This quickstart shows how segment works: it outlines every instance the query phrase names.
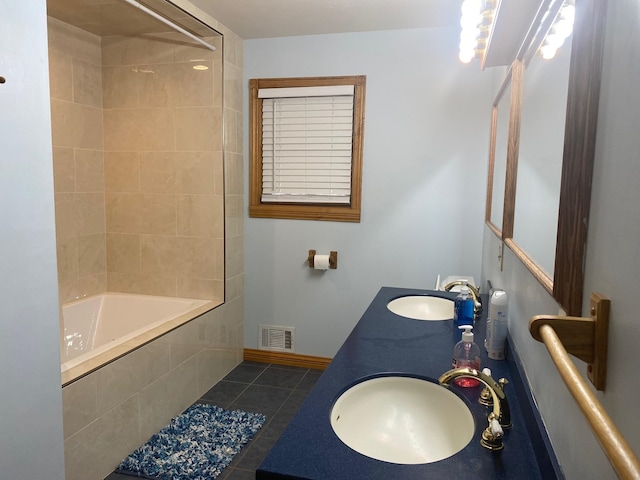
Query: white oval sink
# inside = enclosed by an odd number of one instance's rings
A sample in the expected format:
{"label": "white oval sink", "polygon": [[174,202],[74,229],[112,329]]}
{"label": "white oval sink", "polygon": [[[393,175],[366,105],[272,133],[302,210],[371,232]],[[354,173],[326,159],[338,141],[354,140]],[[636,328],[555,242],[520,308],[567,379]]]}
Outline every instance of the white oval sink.
{"label": "white oval sink", "polygon": [[372,458],[398,464],[421,464],[434,462],[450,457],[464,448],[473,437],[475,426],[473,417],[469,409],[457,395],[436,383],[412,377],[387,376],[369,379],[355,385],[346,391],[338,399],[331,410],[331,426],[340,440],[355,451]]}
{"label": "white oval sink", "polygon": [[453,319],[454,313],[454,304],[453,300],[431,296],[411,295],[397,298],[388,303],[387,307],[391,312],[404,317],[419,320],[442,320]]}

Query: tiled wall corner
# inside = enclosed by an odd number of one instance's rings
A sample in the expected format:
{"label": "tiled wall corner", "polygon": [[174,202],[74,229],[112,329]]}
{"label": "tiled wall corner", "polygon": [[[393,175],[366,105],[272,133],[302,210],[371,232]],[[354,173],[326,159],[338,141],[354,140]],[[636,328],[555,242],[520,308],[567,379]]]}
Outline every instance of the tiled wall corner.
{"label": "tiled wall corner", "polygon": [[62,303],[81,297],[105,291],[107,286],[104,199],[102,94],[101,59],[100,38],[54,19],[49,19],[48,25],[54,180],[60,299]]}
{"label": "tiled wall corner", "polygon": [[[227,248],[225,275],[213,280],[215,288],[222,294],[222,281],[227,282],[225,303],[136,351],[71,384],[63,388],[65,439],[65,457],[68,480],[103,480],[123,458],[176,415],[207,391],[243,360],[243,214],[242,169],[228,163],[229,154],[242,157],[242,141],[231,144],[236,151],[225,152],[226,181],[237,186],[225,192],[225,237]],[[110,232],[105,235],[107,254],[116,263],[121,279],[134,285],[136,273],[128,272],[126,266],[140,262],[140,235],[129,232]],[[241,129],[242,97],[236,94],[242,89],[242,75],[237,72],[231,76],[236,83],[230,91],[226,84],[231,80],[225,76],[225,97],[224,128]],[[119,157],[127,157],[126,152],[108,152],[105,161],[105,180],[108,192],[126,191],[129,180],[120,178],[117,165],[108,165]],[[233,40],[225,45],[225,69],[230,65],[242,69],[242,40],[225,31]],[[109,60],[135,57],[139,52],[121,46],[110,51]],[[61,168],[57,174],[63,182],[69,177],[68,165],[62,156],[61,165],[66,165],[67,169]],[[135,171],[134,177],[139,180],[140,166],[137,162],[123,165]],[[215,180],[214,195],[222,195],[222,178]],[[71,241],[65,248],[72,250],[78,247]],[[153,54],[162,59],[163,53],[156,48]],[[230,103],[227,95],[236,95]],[[223,161],[220,153],[216,161]],[[234,115],[227,115],[230,108]]]}

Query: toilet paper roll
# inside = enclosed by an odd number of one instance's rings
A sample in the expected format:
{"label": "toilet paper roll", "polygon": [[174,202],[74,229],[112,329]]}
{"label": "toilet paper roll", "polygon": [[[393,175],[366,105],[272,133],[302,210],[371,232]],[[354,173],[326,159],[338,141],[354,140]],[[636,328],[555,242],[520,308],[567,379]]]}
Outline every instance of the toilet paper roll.
{"label": "toilet paper roll", "polygon": [[319,270],[327,270],[329,267],[329,255],[315,255],[314,258],[314,269]]}

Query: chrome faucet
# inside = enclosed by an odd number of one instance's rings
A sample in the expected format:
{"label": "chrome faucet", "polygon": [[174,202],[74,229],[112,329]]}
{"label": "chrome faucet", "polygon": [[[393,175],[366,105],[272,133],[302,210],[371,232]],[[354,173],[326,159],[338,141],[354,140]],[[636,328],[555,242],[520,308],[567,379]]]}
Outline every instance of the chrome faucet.
{"label": "chrome faucet", "polygon": [[439,377],[439,383],[447,388],[454,379],[462,377],[468,377],[475,378],[484,384],[489,391],[493,400],[493,410],[489,415],[488,419],[489,425],[482,434],[481,444],[485,447],[494,450],[500,450],[503,448],[502,441],[503,432],[502,428],[511,428],[510,411],[509,405],[504,390],[504,386],[507,382],[506,379],[500,379],[500,383],[495,382],[492,377],[475,369],[466,367],[449,370]]}
{"label": "chrome faucet", "polygon": [[453,287],[458,286],[467,286],[474,301],[474,317],[479,318],[482,312],[482,304],[479,289],[463,280],[456,280],[445,285],[444,288],[445,291],[451,291]]}

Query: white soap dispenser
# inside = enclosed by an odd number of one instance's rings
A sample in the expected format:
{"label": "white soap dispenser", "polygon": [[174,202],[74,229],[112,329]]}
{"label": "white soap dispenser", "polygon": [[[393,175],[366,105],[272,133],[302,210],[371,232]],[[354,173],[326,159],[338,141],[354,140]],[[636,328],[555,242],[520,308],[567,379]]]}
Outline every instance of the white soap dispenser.
{"label": "white soap dispenser", "polygon": [[[462,325],[457,328],[464,330],[461,341],[456,344],[453,351],[453,357],[452,368],[461,368],[468,367],[479,371],[481,362],[480,355],[480,349],[474,342],[474,335],[472,331],[472,325]],[[455,384],[464,387],[477,387],[480,382],[477,378],[469,377],[459,377],[454,380]]]}

